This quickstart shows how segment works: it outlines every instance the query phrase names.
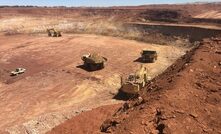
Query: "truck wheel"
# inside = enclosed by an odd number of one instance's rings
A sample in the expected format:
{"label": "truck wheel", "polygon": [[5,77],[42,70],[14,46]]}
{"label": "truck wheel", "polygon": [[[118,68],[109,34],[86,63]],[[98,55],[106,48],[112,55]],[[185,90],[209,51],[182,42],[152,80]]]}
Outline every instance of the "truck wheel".
{"label": "truck wheel", "polygon": [[104,64],[102,62],[99,67],[100,69],[104,68]]}

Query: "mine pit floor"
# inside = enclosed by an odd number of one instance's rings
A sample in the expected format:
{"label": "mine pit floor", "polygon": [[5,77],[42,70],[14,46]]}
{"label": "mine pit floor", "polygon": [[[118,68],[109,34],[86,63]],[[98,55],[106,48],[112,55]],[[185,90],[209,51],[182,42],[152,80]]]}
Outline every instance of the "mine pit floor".
{"label": "mine pit floor", "polygon": [[[177,47],[176,46],[151,44],[118,38],[94,35],[80,34],[64,34],[61,38],[50,38],[45,35],[22,35],[0,36],[0,112],[0,130],[6,130],[9,132],[22,132],[26,131],[43,133],[64,121],[84,111],[104,105],[123,103],[122,100],[113,100],[113,94],[117,92],[120,86],[120,76],[126,77],[129,74],[134,72],[142,63],[136,61],[140,56],[141,49],[147,48],[158,52],[158,60],[154,63],[142,64],[147,67],[152,78],[161,73],[168,67],[178,58],[186,52],[187,48]],[[81,56],[89,52],[96,52],[106,57],[108,61],[103,70],[93,72],[89,72],[81,68],[82,63]],[[11,71],[18,67],[26,68],[26,73],[13,77],[9,76]]]}

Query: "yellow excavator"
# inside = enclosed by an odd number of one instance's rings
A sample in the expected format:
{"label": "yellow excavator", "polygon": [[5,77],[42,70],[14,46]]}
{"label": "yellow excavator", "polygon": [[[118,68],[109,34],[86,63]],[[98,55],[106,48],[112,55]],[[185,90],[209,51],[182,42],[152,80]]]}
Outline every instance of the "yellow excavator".
{"label": "yellow excavator", "polygon": [[48,36],[51,37],[61,37],[62,36],[60,31],[58,31],[53,28],[49,29],[47,29]]}
{"label": "yellow excavator", "polygon": [[136,72],[129,75],[125,80],[121,77],[121,86],[120,91],[127,94],[132,95],[134,95],[138,93],[142,88],[146,86],[147,82],[151,79],[148,75],[148,73],[147,68],[142,65],[141,65],[140,69],[136,71]]}

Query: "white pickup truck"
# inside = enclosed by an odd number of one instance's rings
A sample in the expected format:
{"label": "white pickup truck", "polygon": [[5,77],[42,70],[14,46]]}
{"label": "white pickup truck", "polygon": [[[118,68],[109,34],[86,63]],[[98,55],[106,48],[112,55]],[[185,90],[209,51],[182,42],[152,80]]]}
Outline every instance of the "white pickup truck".
{"label": "white pickup truck", "polygon": [[11,76],[16,76],[16,75],[24,73],[26,69],[22,68],[16,68],[14,72],[13,70],[11,73]]}

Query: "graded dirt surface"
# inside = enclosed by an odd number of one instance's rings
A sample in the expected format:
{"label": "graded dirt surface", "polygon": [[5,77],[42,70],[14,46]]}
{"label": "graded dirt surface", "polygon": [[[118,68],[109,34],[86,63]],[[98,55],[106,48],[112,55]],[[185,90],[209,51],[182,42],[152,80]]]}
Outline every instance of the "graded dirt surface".
{"label": "graded dirt surface", "polygon": [[[67,119],[81,112],[98,106],[118,103],[122,102],[112,99],[113,95],[117,92],[120,86],[120,75],[125,77],[139,68],[141,63],[135,61],[140,55],[141,50],[145,48],[156,50],[159,56],[156,63],[144,64],[149,70],[150,77],[153,77],[161,73],[179,57],[185,53],[186,49],[181,47],[177,47],[168,45],[160,45],[143,43],[135,41],[118,38],[92,35],[63,34],[63,37],[57,38],[51,38],[46,35],[14,35],[8,36],[2,35],[0,38],[0,72],[1,70],[0,87],[0,128],[12,132],[22,132],[27,131],[31,133],[35,132],[43,133]],[[89,72],[82,68],[82,63],[81,56],[89,52],[97,52],[108,59],[104,69],[99,71]],[[19,66],[26,69],[26,73],[13,77],[10,76],[10,72]]]}
{"label": "graded dirt surface", "polygon": [[[135,133],[136,134],[151,133],[155,134],[160,133],[177,133],[181,134],[192,133],[210,133],[219,134],[221,131],[220,127],[221,125],[221,70],[221,38],[218,40],[205,40],[198,48],[193,50],[178,60],[162,74],[154,79],[140,94],[140,97],[126,102],[118,111],[114,113],[112,117],[107,119],[102,125],[103,131],[112,133],[121,134]],[[77,133],[82,134],[85,132],[98,133],[97,127],[91,129],[90,126],[92,121],[86,121],[90,123],[78,122],[78,120],[85,119],[90,119],[90,112],[81,116],[77,116],[53,129],[49,134],[72,133],[74,128],[71,124],[78,126],[84,126]],[[93,112],[100,109],[91,110],[91,114]]]}

